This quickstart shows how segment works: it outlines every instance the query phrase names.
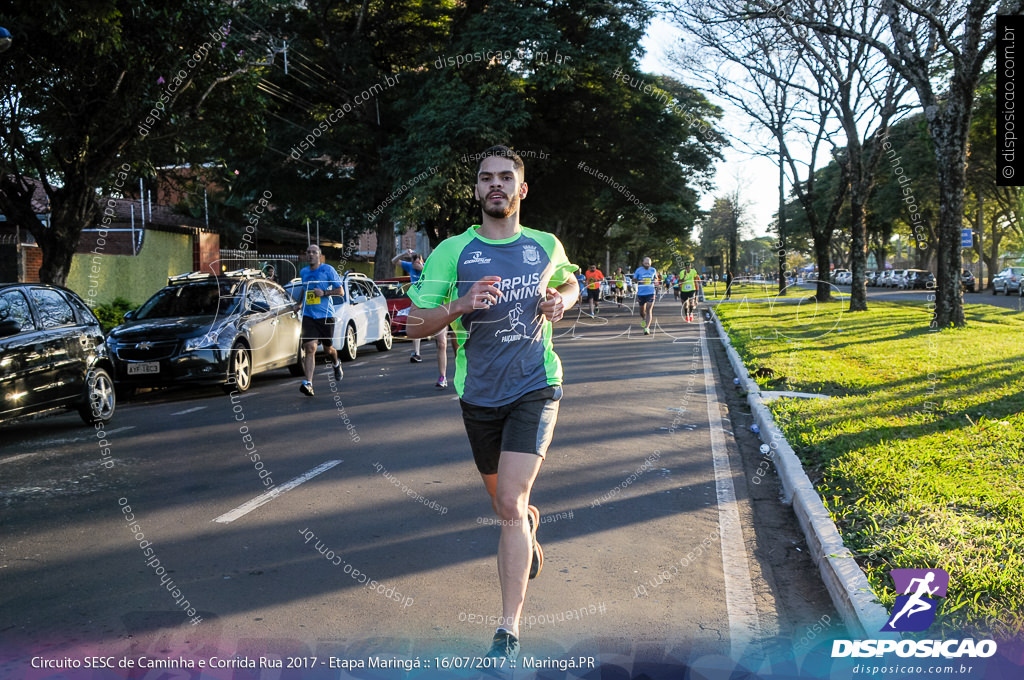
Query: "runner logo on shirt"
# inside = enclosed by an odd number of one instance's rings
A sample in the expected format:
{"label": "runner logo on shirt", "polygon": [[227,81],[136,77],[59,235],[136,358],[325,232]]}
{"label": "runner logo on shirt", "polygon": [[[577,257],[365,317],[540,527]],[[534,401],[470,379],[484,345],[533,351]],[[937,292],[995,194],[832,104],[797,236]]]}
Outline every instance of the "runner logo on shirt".
{"label": "runner logo on shirt", "polygon": [[488,264],[491,262],[491,258],[483,257],[481,251],[473,251],[469,254],[471,255],[470,259],[464,260],[462,264]]}
{"label": "runner logo on shirt", "polygon": [[522,304],[517,302],[514,308],[510,310],[507,318],[509,322],[509,327],[500,329],[495,332],[495,336],[501,336],[501,343],[513,342],[527,337],[528,330],[525,324],[521,319],[523,312]]}
{"label": "runner logo on shirt", "polygon": [[540,263],[541,259],[537,246],[531,245],[523,245],[523,263],[529,265],[536,265]]}

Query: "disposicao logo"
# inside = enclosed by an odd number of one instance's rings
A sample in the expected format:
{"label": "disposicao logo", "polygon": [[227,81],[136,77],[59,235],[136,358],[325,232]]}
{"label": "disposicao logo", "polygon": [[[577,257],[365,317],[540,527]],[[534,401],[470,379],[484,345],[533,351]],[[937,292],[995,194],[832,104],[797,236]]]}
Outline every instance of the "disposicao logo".
{"label": "disposicao logo", "polygon": [[[919,632],[927,630],[934,622],[940,598],[946,597],[950,576],[944,569],[930,569],[893,569],[890,574],[898,594],[890,617],[882,628],[881,632]],[[938,658],[955,658],[959,657],[984,658],[993,656],[997,650],[997,643],[991,639],[978,641],[969,638],[961,640],[915,640],[911,639],[833,640],[832,657],[880,657],[888,653],[895,653],[898,657]]]}
{"label": "disposicao logo", "polygon": [[949,575],[944,569],[892,569],[890,574],[897,592],[904,594],[897,596],[890,618],[881,631],[910,632],[920,632],[928,629],[934,621],[939,602],[934,596],[945,598],[949,583]]}

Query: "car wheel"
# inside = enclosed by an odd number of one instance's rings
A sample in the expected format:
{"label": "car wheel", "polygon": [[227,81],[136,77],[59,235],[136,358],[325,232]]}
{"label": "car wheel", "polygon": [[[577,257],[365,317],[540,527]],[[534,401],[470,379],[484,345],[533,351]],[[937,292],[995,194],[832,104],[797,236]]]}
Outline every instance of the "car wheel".
{"label": "car wheel", "polygon": [[297,354],[295,362],[289,365],[288,369],[291,375],[296,377],[304,375],[305,371],[303,360],[303,351],[300,343],[300,347]]}
{"label": "car wheel", "polygon": [[376,348],[381,352],[390,351],[393,345],[393,336],[391,328],[391,319],[385,316],[384,325],[384,337],[376,342]]}
{"label": "car wheel", "polygon": [[224,391],[228,393],[235,391],[243,392],[250,388],[252,376],[252,365],[250,352],[244,344],[239,342],[232,347],[229,357],[228,379],[223,385]]}
{"label": "car wheel", "polygon": [[86,424],[104,423],[109,421],[112,417],[116,408],[116,393],[113,380],[110,375],[105,369],[98,367],[90,371],[86,381],[84,401],[78,409],[79,415]]}
{"label": "car wheel", "polygon": [[340,352],[342,360],[347,361],[351,361],[356,358],[358,349],[356,333],[354,326],[350,324],[347,327],[344,342]]}

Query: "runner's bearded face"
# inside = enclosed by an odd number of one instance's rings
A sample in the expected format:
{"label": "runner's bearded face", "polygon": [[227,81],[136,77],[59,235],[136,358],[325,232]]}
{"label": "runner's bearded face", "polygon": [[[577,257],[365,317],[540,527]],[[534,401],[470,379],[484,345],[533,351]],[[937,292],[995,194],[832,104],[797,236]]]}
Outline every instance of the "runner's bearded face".
{"label": "runner's bearded face", "polygon": [[474,190],[476,197],[481,203],[483,212],[488,216],[500,219],[511,217],[518,212],[521,198],[525,196],[527,187],[525,182],[519,182],[511,159],[491,155],[482,161]]}

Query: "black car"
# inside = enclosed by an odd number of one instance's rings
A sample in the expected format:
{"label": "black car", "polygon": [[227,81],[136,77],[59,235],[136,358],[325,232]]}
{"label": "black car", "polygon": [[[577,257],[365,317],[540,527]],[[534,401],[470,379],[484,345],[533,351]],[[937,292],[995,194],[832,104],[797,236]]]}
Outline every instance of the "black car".
{"label": "black car", "polygon": [[87,424],[107,422],[113,416],[116,405],[110,362],[99,322],[81,298],[69,289],[44,284],[0,284],[0,422],[53,410],[75,409]]}
{"label": "black car", "polygon": [[963,268],[961,275],[961,282],[963,291],[972,293],[976,292],[977,284],[976,279],[972,272],[969,269]]}
{"label": "black car", "polygon": [[107,344],[113,361],[115,381],[120,389],[161,386],[184,382],[221,384],[227,392],[248,390],[253,374],[287,366],[295,376],[302,373],[299,345],[301,322],[296,304],[279,285],[265,278],[260,270],[235,270],[219,275],[197,272],[171,277],[167,285],[136,310],[125,315],[125,322],[108,333]]}
{"label": "black car", "polygon": [[935,276],[929,271],[916,269],[906,270],[907,287],[911,289],[935,289]]}

